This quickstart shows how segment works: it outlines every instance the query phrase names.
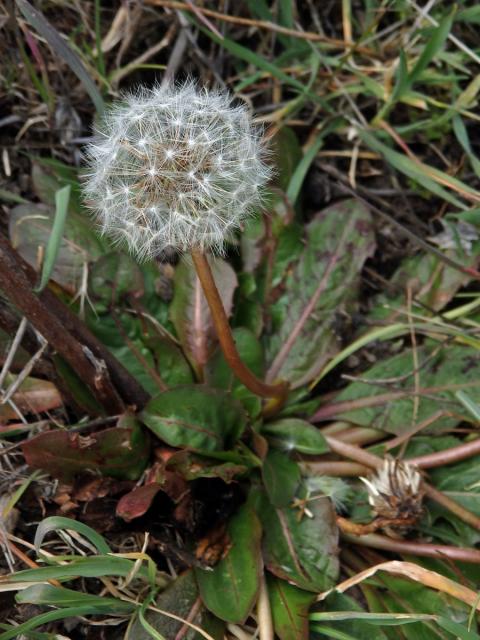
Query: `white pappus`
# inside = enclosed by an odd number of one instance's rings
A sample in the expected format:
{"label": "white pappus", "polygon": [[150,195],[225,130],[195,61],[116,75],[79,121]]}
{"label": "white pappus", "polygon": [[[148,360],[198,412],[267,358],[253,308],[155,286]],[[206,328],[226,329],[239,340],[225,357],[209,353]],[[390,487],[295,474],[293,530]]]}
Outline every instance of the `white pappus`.
{"label": "white pappus", "polygon": [[117,242],[126,244],[139,261],[152,258],[166,249],[181,251],[210,249],[221,254],[226,239],[261,205],[263,189],[272,174],[265,162],[266,152],[261,130],[253,126],[246,107],[232,105],[232,97],[225,92],[200,89],[191,81],[179,86],[144,88],[126,96],[108,111],[98,126],[95,141],[86,148],[88,168],[84,185],[86,203],[94,213],[103,233]]}

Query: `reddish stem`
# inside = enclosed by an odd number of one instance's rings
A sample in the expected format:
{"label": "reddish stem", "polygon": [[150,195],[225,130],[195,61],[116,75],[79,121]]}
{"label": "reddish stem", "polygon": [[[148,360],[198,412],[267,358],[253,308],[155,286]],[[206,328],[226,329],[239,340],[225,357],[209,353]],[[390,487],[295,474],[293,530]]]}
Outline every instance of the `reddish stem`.
{"label": "reddish stem", "polygon": [[288,384],[283,382],[271,385],[262,381],[255,376],[242,361],[238,352],[232,335],[227,316],[206,256],[200,250],[192,250],[192,256],[194,265],[211,312],[212,318],[223,354],[229,366],[239,380],[251,391],[259,396],[267,398],[276,398],[282,405],[288,390]]}

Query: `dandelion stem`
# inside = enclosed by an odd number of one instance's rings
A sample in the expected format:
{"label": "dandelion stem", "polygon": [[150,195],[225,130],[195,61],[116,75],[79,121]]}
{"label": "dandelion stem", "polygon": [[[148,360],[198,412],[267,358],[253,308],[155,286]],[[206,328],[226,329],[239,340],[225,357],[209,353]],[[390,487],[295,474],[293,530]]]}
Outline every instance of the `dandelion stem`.
{"label": "dandelion stem", "polygon": [[204,253],[199,250],[192,250],[193,262],[211,312],[212,318],[223,354],[229,366],[239,380],[251,391],[259,396],[267,398],[276,398],[282,405],[288,390],[288,384],[284,382],[271,385],[262,381],[255,376],[242,361],[236,347],[225,311],[208,261]]}

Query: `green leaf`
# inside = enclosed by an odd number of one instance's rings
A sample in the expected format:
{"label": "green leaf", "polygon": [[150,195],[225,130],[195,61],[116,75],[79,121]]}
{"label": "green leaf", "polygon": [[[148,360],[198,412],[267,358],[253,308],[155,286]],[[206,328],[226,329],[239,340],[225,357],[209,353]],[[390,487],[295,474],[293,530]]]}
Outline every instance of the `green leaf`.
{"label": "green leaf", "polygon": [[450,33],[456,8],[455,6],[449,13],[442,18],[437,27],[433,28],[422,52],[410,73],[408,79],[409,87],[416,83],[423,72],[438,53],[443,46]]}
{"label": "green leaf", "polygon": [[[365,613],[355,599],[345,594],[334,592],[329,595],[321,606],[326,615],[332,614],[336,617],[330,618],[331,623],[327,628],[326,621],[322,619],[322,625],[311,624],[313,630],[320,632],[321,629],[333,629],[339,634],[345,634],[345,636],[338,635],[339,637],[351,638],[355,640],[384,640],[388,637],[384,631],[377,627],[367,623],[359,614]],[[313,622],[317,615],[325,615],[322,613],[312,613],[310,617]],[[325,630],[325,636],[334,638],[338,636],[329,635],[327,630]],[[348,613],[344,616],[336,612],[346,612]]]}
{"label": "green leaf", "polygon": [[160,438],[173,447],[186,447],[201,452],[219,451],[230,448],[240,437],[246,426],[246,415],[241,404],[226,392],[197,385],[187,385],[160,394],[151,400],[140,415],[140,419]]}
{"label": "green leaf", "polygon": [[417,162],[405,155],[394,150],[382,142],[374,135],[366,130],[358,128],[357,132],[362,141],[371,149],[380,153],[385,157],[386,161],[396,169],[413,180],[421,187],[427,189],[434,194],[457,207],[461,209],[466,208],[463,202],[447,190],[440,186],[440,184],[447,184],[454,185],[463,192],[475,194],[477,193],[472,189],[460,181],[433,167]]}
{"label": "green leaf", "polygon": [[21,604],[28,603],[33,604],[54,606],[62,608],[78,606],[91,606],[109,615],[127,615],[133,613],[136,609],[135,604],[123,601],[119,599],[110,597],[104,597],[62,587],[53,586],[49,584],[39,584],[28,587],[17,594],[16,601]]}
{"label": "green leaf", "polygon": [[[209,307],[192,262],[185,258],[176,268],[174,282],[174,295],[170,308],[170,316],[184,351],[196,370],[201,372],[214,351],[217,341]],[[232,308],[234,291],[238,283],[235,272],[227,262],[219,258],[208,258],[216,284],[226,312],[228,317]]]}
{"label": "green leaf", "polygon": [[221,560],[212,570],[194,569],[203,602],[210,611],[223,620],[235,623],[241,623],[245,621],[257,597],[261,568],[260,544],[261,540],[261,526],[254,512],[248,505],[244,505],[239,510],[230,520],[228,526],[228,533],[232,545],[226,557]]}
{"label": "green leaf", "polygon": [[271,141],[271,147],[273,155],[272,164],[277,170],[274,178],[275,182],[283,191],[287,191],[290,182],[295,170],[302,158],[302,151],[295,132],[289,127],[283,126],[275,135]]}
{"label": "green leaf", "polygon": [[[65,556],[61,560],[67,560],[66,564],[34,568],[20,571],[1,578],[10,583],[36,582],[43,582],[54,579],[59,580],[76,578],[74,577],[94,578],[106,576],[126,576],[135,570],[135,561],[112,555],[97,555],[91,557]],[[136,576],[149,582],[149,574],[146,567],[141,567]],[[161,583],[166,584],[165,580],[158,571],[156,575]]]}
{"label": "green leaf", "polygon": [[309,146],[300,162],[298,163],[289,183],[288,186],[286,196],[292,204],[295,204],[299,195],[303,183],[307,173],[318,152],[323,144],[324,138],[331,132],[334,126],[330,125],[320,132],[312,144]]}
{"label": "green leaf", "polygon": [[59,251],[62,240],[69,202],[71,187],[68,185],[56,191],[55,197],[56,211],[51,233],[47,245],[44,258],[40,283],[35,290],[39,292],[46,286],[52,274],[53,270]]}
{"label": "green leaf", "polygon": [[[222,350],[218,348],[207,366],[205,377],[208,384],[214,387],[230,391],[233,397],[240,401],[250,416],[254,417],[258,416],[261,410],[261,399],[250,391],[236,378],[224,357]],[[233,337],[243,362],[258,378],[263,378],[264,372],[264,353],[261,343],[252,332],[240,326],[232,331]]]}
{"label": "green leaf", "polygon": [[267,575],[267,583],[271,609],[275,632],[281,640],[308,640],[309,636],[308,610],[315,600],[315,596],[311,593],[304,591],[290,584],[284,580],[280,580],[272,576]]}
{"label": "green leaf", "polygon": [[338,534],[334,511],[328,498],[319,499],[309,502],[308,507],[312,517],[302,514],[298,509],[290,508],[276,509],[262,492],[257,491],[252,496],[257,513],[262,522],[264,530],[264,558],[267,568],[276,576],[309,591],[318,592],[330,588],[338,577],[339,565],[337,556]]}
{"label": "green leaf", "polygon": [[60,620],[82,616],[98,614],[104,614],[103,608],[98,608],[94,605],[80,605],[82,606],[70,607],[47,612],[36,616],[21,624],[13,626],[12,628],[0,634],[0,640],[16,640],[23,635],[43,625]]}
{"label": "green leaf", "polygon": [[101,256],[89,270],[89,293],[97,313],[103,313],[109,311],[113,305],[120,303],[126,296],[133,295],[137,298],[142,297],[144,292],[144,281],[142,272],[137,263],[127,254],[116,252],[110,252]]}
{"label": "green leaf", "polygon": [[26,0],[16,0],[16,3],[27,22],[31,24],[48,43],[54,52],[64,60],[83,85],[93,102],[98,114],[102,114],[104,110],[104,102],[99,92],[80,59],[56,30],[45,18],[41,13]]}
{"label": "green leaf", "polygon": [[[224,624],[210,614],[203,606],[198,607],[198,588],[192,571],[188,571],[182,574],[163,591],[157,597],[151,604],[157,608],[173,614],[198,626],[216,640],[223,640],[223,634]],[[166,639],[175,638],[184,625],[184,622],[173,619],[158,612],[146,610],[145,619],[151,625],[155,631],[160,632]],[[150,640],[151,636],[145,629],[140,620],[136,620],[130,628],[126,640]],[[200,640],[201,636],[190,629],[183,637],[187,640]]]}
{"label": "green leaf", "polygon": [[284,450],[289,451],[294,450],[307,455],[318,455],[327,452],[329,449],[327,442],[321,432],[309,422],[295,418],[288,418],[264,424],[261,428],[261,433],[266,436],[268,440],[272,445]]}
{"label": "green leaf", "polygon": [[[446,389],[433,393],[421,393],[416,407],[413,394],[405,398],[387,399],[375,403],[375,397],[389,392],[384,385],[368,384],[368,382],[354,382],[349,385],[336,397],[335,402],[358,401],[372,398],[372,405],[352,410],[338,411],[337,417],[364,426],[368,426],[383,430],[389,433],[400,434],[410,429],[413,423],[417,424],[426,420],[444,408],[445,413],[425,428],[423,432],[436,433],[454,428],[462,420],[473,421],[470,412],[455,396],[455,386],[478,382],[480,374],[480,357],[478,349],[467,346],[450,344],[441,350],[435,343],[417,347],[416,354],[420,366],[418,372],[418,385],[420,389],[441,387]],[[408,349],[399,354],[378,363],[362,374],[362,380],[396,379],[395,391],[407,390],[412,391],[414,387],[413,373],[414,369],[412,350]],[[468,394],[471,401],[480,404],[480,385],[468,388]],[[447,390],[452,384],[452,391]]]}
{"label": "green leaf", "polygon": [[270,308],[273,327],[267,350],[267,360],[271,363],[268,374],[271,379],[287,379],[295,389],[306,384],[315,377],[339,346],[333,327],[337,313],[352,304],[358,290],[359,273],[367,257],[373,253],[374,241],[371,217],[364,205],[354,200],[348,200],[332,206],[319,213],[306,227],[305,247],[297,263],[288,272],[282,286],[282,293]]}
{"label": "green leaf", "polygon": [[298,488],[301,478],[301,474],[300,469],[297,463],[289,458],[285,453],[273,450],[269,451],[263,463],[262,472],[263,482],[271,503],[277,507],[285,507],[289,505],[293,499]]}

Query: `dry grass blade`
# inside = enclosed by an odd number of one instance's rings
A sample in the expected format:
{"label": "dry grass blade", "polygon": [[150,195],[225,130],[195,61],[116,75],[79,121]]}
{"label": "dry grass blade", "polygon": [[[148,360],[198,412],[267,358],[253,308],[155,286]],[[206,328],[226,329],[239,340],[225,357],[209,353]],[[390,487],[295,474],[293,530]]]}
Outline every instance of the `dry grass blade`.
{"label": "dry grass blade", "polygon": [[480,611],[480,606],[478,594],[472,590],[436,572],[424,568],[416,564],[410,562],[396,561],[391,561],[376,565],[357,574],[337,585],[334,588],[320,594],[317,598],[318,601],[322,601],[330,594],[334,592],[338,592],[342,593],[354,586],[373,576],[379,571],[386,571],[391,574],[398,575],[409,578],[426,586],[454,597],[464,602],[478,611]]}

